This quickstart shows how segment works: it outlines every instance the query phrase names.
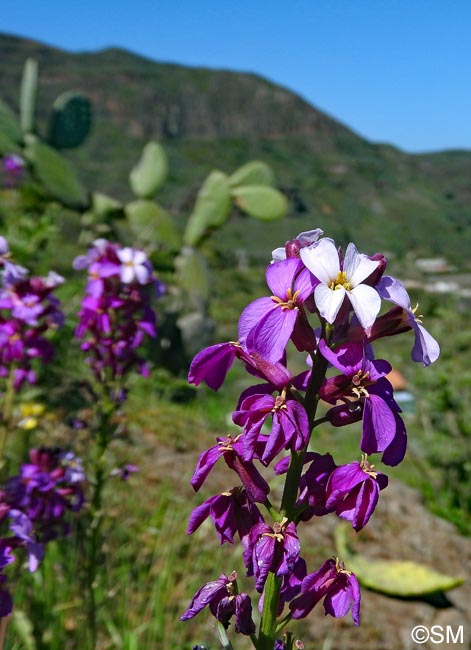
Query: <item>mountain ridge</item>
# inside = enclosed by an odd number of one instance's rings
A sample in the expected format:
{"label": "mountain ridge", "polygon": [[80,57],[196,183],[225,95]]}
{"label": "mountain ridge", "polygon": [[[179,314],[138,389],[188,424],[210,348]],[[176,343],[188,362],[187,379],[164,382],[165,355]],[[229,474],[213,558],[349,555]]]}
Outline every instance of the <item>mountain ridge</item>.
{"label": "mountain ridge", "polygon": [[[22,66],[29,55],[39,62],[38,131],[44,132],[48,111],[56,96],[67,89],[82,90],[94,101],[95,126],[83,147],[68,154],[90,189],[108,192],[126,201],[129,197],[128,174],[147,139],[161,140],[170,158],[171,176],[159,198],[178,215],[186,214],[196,191],[209,170],[218,168],[229,173],[242,163],[257,157],[272,165],[280,186],[292,198],[289,218],[269,228],[267,248],[301,231],[318,225],[341,242],[352,240],[369,249],[389,249],[399,256],[412,249],[418,254],[454,256],[456,251],[464,257],[471,244],[471,152],[464,150],[410,155],[391,145],[371,143],[289,90],[256,74],[161,63],[118,48],[107,48],[98,52],[72,53],[30,40],[0,33],[0,97],[16,110]],[[254,250],[259,243],[259,225],[239,218],[226,231],[238,246]]]}

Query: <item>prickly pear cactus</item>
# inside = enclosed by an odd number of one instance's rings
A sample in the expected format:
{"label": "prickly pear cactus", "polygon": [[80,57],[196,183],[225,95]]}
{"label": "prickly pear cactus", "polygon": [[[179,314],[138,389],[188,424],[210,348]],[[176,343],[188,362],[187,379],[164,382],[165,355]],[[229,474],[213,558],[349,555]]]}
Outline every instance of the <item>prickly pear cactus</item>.
{"label": "prickly pear cactus", "polygon": [[0,154],[4,154],[19,151],[19,146],[22,140],[22,133],[20,127],[14,114],[4,102],[0,100]]}
{"label": "prickly pear cactus", "polygon": [[286,214],[288,207],[287,201],[284,195],[275,188],[264,185],[246,185],[236,187],[231,190],[231,195],[237,207],[251,216],[258,219],[263,220],[270,221],[282,218]]}
{"label": "prickly pear cactus", "polygon": [[28,58],[24,64],[20,93],[20,120],[21,128],[24,134],[33,132],[34,130],[36,102],[36,98],[38,81],[38,65],[36,59]]}
{"label": "prickly pear cactus", "polygon": [[82,208],[88,206],[88,197],[87,192],[77,177],[73,168],[69,162],[55,150],[43,143],[35,136],[28,133],[25,137],[25,156],[32,166],[36,176],[42,183],[47,192],[54,198],[71,207]]}
{"label": "prickly pear cactus", "polygon": [[60,95],[53,104],[53,110],[50,117],[49,124],[49,128],[47,140],[50,145],[58,149],[73,148],[78,146],[83,143],[90,131],[92,123],[92,108],[90,100],[84,95],[72,91],[68,91]]}
{"label": "prickly pear cactus", "polygon": [[162,186],[165,182],[168,172],[168,164],[166,152],[158,142],[151,141],[144,147],[140,161],[137,164],[132,170],[129,178],[131,187],[134,194],[141,199],[151,199]]}

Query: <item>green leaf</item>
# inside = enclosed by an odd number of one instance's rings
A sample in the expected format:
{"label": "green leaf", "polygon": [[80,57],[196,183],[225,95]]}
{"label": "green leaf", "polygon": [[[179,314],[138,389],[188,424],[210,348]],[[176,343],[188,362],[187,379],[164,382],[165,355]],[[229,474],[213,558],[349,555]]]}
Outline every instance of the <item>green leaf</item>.
{"label": "green leaf", "polygon": [[193,246],[197,245],[210,229],[222,226],[229,216],[231,208],[231,200],[227,175],[222,172],[215,170],[208,175],[198,193],[194,209],[188,220],[184,236],[184,243],[189,246]]}
{"label": "green leaf", "polygon": [[154,201],[139,200],[127,204],[125,208],[125,213],[130,227],[137,239],[138,243],[145,244],[152,244],[161,247],[172,249],[179,249],[181,244],[180,234],[175,227],[171,218],[167,211]]}
{"label": "green leaf", "polygon": [[159,143],[151,141],[144,148],[140,160],[131,172],[129,178],[131,187],[134,194],[141,199],[151,199],[162,186],[165,182],[168,172],[168,163],[167,156],[164,149]]}
{"label": "green leaf", "polygon": [[275,181],[273,172],[269,165],[261,161],[250,161],[239,168],[229,177],[228,181],[231,188],[250,185],[273,186]]}
{"label": "green leaf", "polygon": [[248,185],[235,188],[231,190],[231,194],[238,208],[255,218],[269,221],[282,218],[287,213],[288,205],[287,201],[283,194],[274,188],[258,185]]}
{"label": "green leaf", "polygon": [[348,526],[337,526],[335,534],[337,549],[341,560],[345,562],[346,568],[353,572],[361,584],[370,589],[384,593],[388,595],[407,598],[426,596],[438,592],[444,592],[459,586],[464,583],[464,578],[449,576],[438,572],[424,565],[410,561],[388,560],[374,560],[353,552],[347,547],[347,540]]}
{"label": "green leaf", "polygon": [[73,207],[82,208],[88,205],[88,198],[86,190],[77,177],[70,162],[49,146],[39,141],[34,135],[28,134],[25,138],[26,145],[25,156],[33,166],[34,172],[45,188],[52,196],[67,205]]}

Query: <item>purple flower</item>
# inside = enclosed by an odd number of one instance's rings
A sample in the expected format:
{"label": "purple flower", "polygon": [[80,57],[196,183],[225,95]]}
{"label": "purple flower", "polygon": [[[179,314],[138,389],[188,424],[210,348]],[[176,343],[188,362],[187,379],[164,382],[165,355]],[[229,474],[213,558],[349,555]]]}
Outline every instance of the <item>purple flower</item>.
{"label": "purple flower", "polygon": [[127,481],[133,473],[139,472],[139,468],[135,465],[131,464],[126,464],[123,466],[115,468],[110,472],[110,476],[115,477],[119,477],[121,481]]}
{"label": "purple flower", "polygon": [[24,174],[26,165],[24,160],[20,155],[13,153],[4,156],[2,160],[2,170],[3,168],[5,186],[11,188],[16,187]]}
{"label": "purple flower", "polygon": [[30,572],[35,572],[44,556],[44,545],[36,541],[33,530],[33,523],[26,514],[18,510],[10,509],[9,516],[11,520],[10,529],[17,538],[22,542],[26,549],[28,554],[28,566]]}
{"label": "purple flower", "polygon": [[267,267],[266,274],[267,283],[272,293],[271,297],[259,298],[247,306],[241,314],[239,322],[239,334],[240,340],[245,342],[246,347],[249,352],[256,351],[260,356],[269,361],[276,362],[282,358],[288,341],[292,339],[298,350],[310,351],[315,347],[315,336],[312,328],[309,324],[302,304],[312,295],[314,285],[312,276],[303,266],[302,262],[297,258],[290,258],[272,264]]}
{"label": "purple flower", "polygon": [[2,586],[6,581],[6,576],[0,574],[0,619],[8,616],[12,613],[13,607],[13,603],[12,598],[9,592]]}
{"label": "purple flower", "polygon": [[239,435],[234,439],[230,434],[225,438],[217,438],[217,444],[204,452],[200,456],[192,478],[190,483],[197,492],[220,457],[223,457],[227,465],[237,473],[250,499],[255,502],[264,503],[270,490],[268,485],[256,468],[252,461],[244,461],[242,455],[242,443]]}
{"label": "purple flower", "polygon": [[379,472],[373,471],[375,466],[370,466],[365,455],[361,462],[355,462],[336,468],[329,477],[326,492],[327,497],[326,506],[330,508],[334,507],[338,516],[352,522],[352,527],[357,531],[361,530],[368,522],[377,504],[379,497],[379,492],[387,486],[388,482],[387,476]]}
{"label": "purple flower", "polygon": [[329,479],[337,466],[330,454],[322,455],[310,452],[306,456],[307,461],[312,461],[309,467],[300,479],[299,486],[299,495],[297,507],[300,511],[300,516],[303,521],[307,521],[313,516],[322,516],[333,511],[333,507],[326,503],[327,498],[326,489]]}
{"label": "purple flower", "polygon": [[303,580],[300,595],[289,604],[293,618],[297,619],[306,617],[320,600],[324,597],[324,604],[325,613],[335,617],[345,616],[351,608],[353,621],[355,625],[359,624],[360,601],[361,597],[358,581],[355,575],[346,569],[344,565],[337,559],[327,560],[317,572],[310,574]]}
{"label": "purple flower", "polygon": [[47,330],[62,326],[64,319],[59,302],[52,292],[64,280],[56,274],[49,274],[46,278],[34,277],[28,278],[26,270],[6,260],[9,255],[7,241],[0,242],[0,263],[3,267],[2,283],[3,287],[0,291],[0,375],[5,377],[13,373],[15,390],[19,390],[25,381],[32,383],[36,382],[36,375],[32,366],[33,360],[37,359],[44,364],[49,362],[53,355],[53,347],[44,335]]}
{"label": "purple flower", "polygon": [[261,460],[268,465],[283,448],[298,451],[306,446],[309,436],[309,426],[307,414],[303,406],[295,400],[287,398],[287,393],[284,389],[276,398],[271,395],[262,395],[258,394],[250,395],[243,400],[238,410],[233,413],[233,421],[244,428],[243,442],[244,446],[243,460],[250,460],[254,455],[256,443],[260,440],[262,426],[268,417],[272,416],[272,427]]}
{"label": "purple flower", "polygon": [[[327,379],[321,388],[320,393],[321,398],[335,405],[338,399],[348,403],[341,407],[335,407],[330,422],[339,425],[358,419],[358,412],[352,409],[351,402],[360,401],[363,424],[363,431],[360,448],[366,454],[386,451],[393,442],[397,447],[397,462],[401,461],[405,451],[405,431],[401,420],[398,415],[400,409],[394,400],[392,386],[384,376],[392,369],[386,360],[370,360],[365,355],[363,344],[352,342],[341,343],[334,351],[322,340],[319,345],[319,349],[325,358],[344,374]],[[343,423],[341,414],[345,416]],[[400,456],[401,448],[404,453]]]}
{"label": "purple flower", "polygon": [[188,608],[181,617],[182,621],[191,619],[208,605],[211,612],[227,629],[231,616],[235,615],[235,631],[245,635],[252,635],[255,631],[255,625],[252,619],[252,608],[250,598],[246,593],[238,593],[237,586],[237,575],[234,571],[229,577],[222,573],[218,579],[207,583],[196,592]]}
{"label": "purple flower", "polygon": [[241,539],[246,537],[255,524],[263,522],[263,518],[257,507],[248,497],[244,488],[236,487],[229,491],[212,497],[193,510],[189,520],[187,534],[192,534],[209,515],[212,519],[221,545],[226,542],[234,543],[234,536],[238,533]]}
{"label": "purple flower", "polygon": [[303,262],[319,282],[314,291],[314,300],[321,316],[326,319],[328,323],[334,324],[345,299],[349,301],[362,326],[367,330],[374,322],[381,306],[381,299],[377,291],[365,282],[377,269],[381,264],[381,260],[373,260],[367,256],[359,253],[354,244],[349,244],[342,264],[337,250],[333,241],[328,238],[324,238],[310,246],[300,250],[300,256]]}
{"label": "purple flower", "polygon": [[272,572],[279,576],[288,575],[294,568],[299,558],[300,546],[295,524],[284,519],[280,522],[275,522],[272,528],[264,522],[254,526],[249,535],[244,553],[244,559],[248,576],[254,575],[256,579],[256,590],[262,592],[268,573]]}

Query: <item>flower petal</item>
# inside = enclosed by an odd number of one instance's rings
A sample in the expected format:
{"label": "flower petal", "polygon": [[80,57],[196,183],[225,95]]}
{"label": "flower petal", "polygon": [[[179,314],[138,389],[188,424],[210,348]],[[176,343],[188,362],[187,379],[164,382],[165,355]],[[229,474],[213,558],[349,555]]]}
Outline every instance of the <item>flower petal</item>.
{"label": "flower petal", "polygon": [[341,307],[347,291],[342,287],[335,290],[330,289],[324,284],[320,284],[315,288],[314,295],[314,299],[320,314],[331,324],[333,323]]}
{"label": "flower petal", "polygon": [[381,298],[375,289],[365,284],[359,284],[347,293],[356,315],[361,324],[364,329],[367,329],[372,326],[381,308]]}
{"label": "flower petal", "polygon": [[310,247],[305,247],[300,250],[300,257],[305,265],[317,279],[325,285],[329,285],[331,281],[336,279],[340,270],[340,265],[338,252],[332,240],[326,238],[322,240]]}

